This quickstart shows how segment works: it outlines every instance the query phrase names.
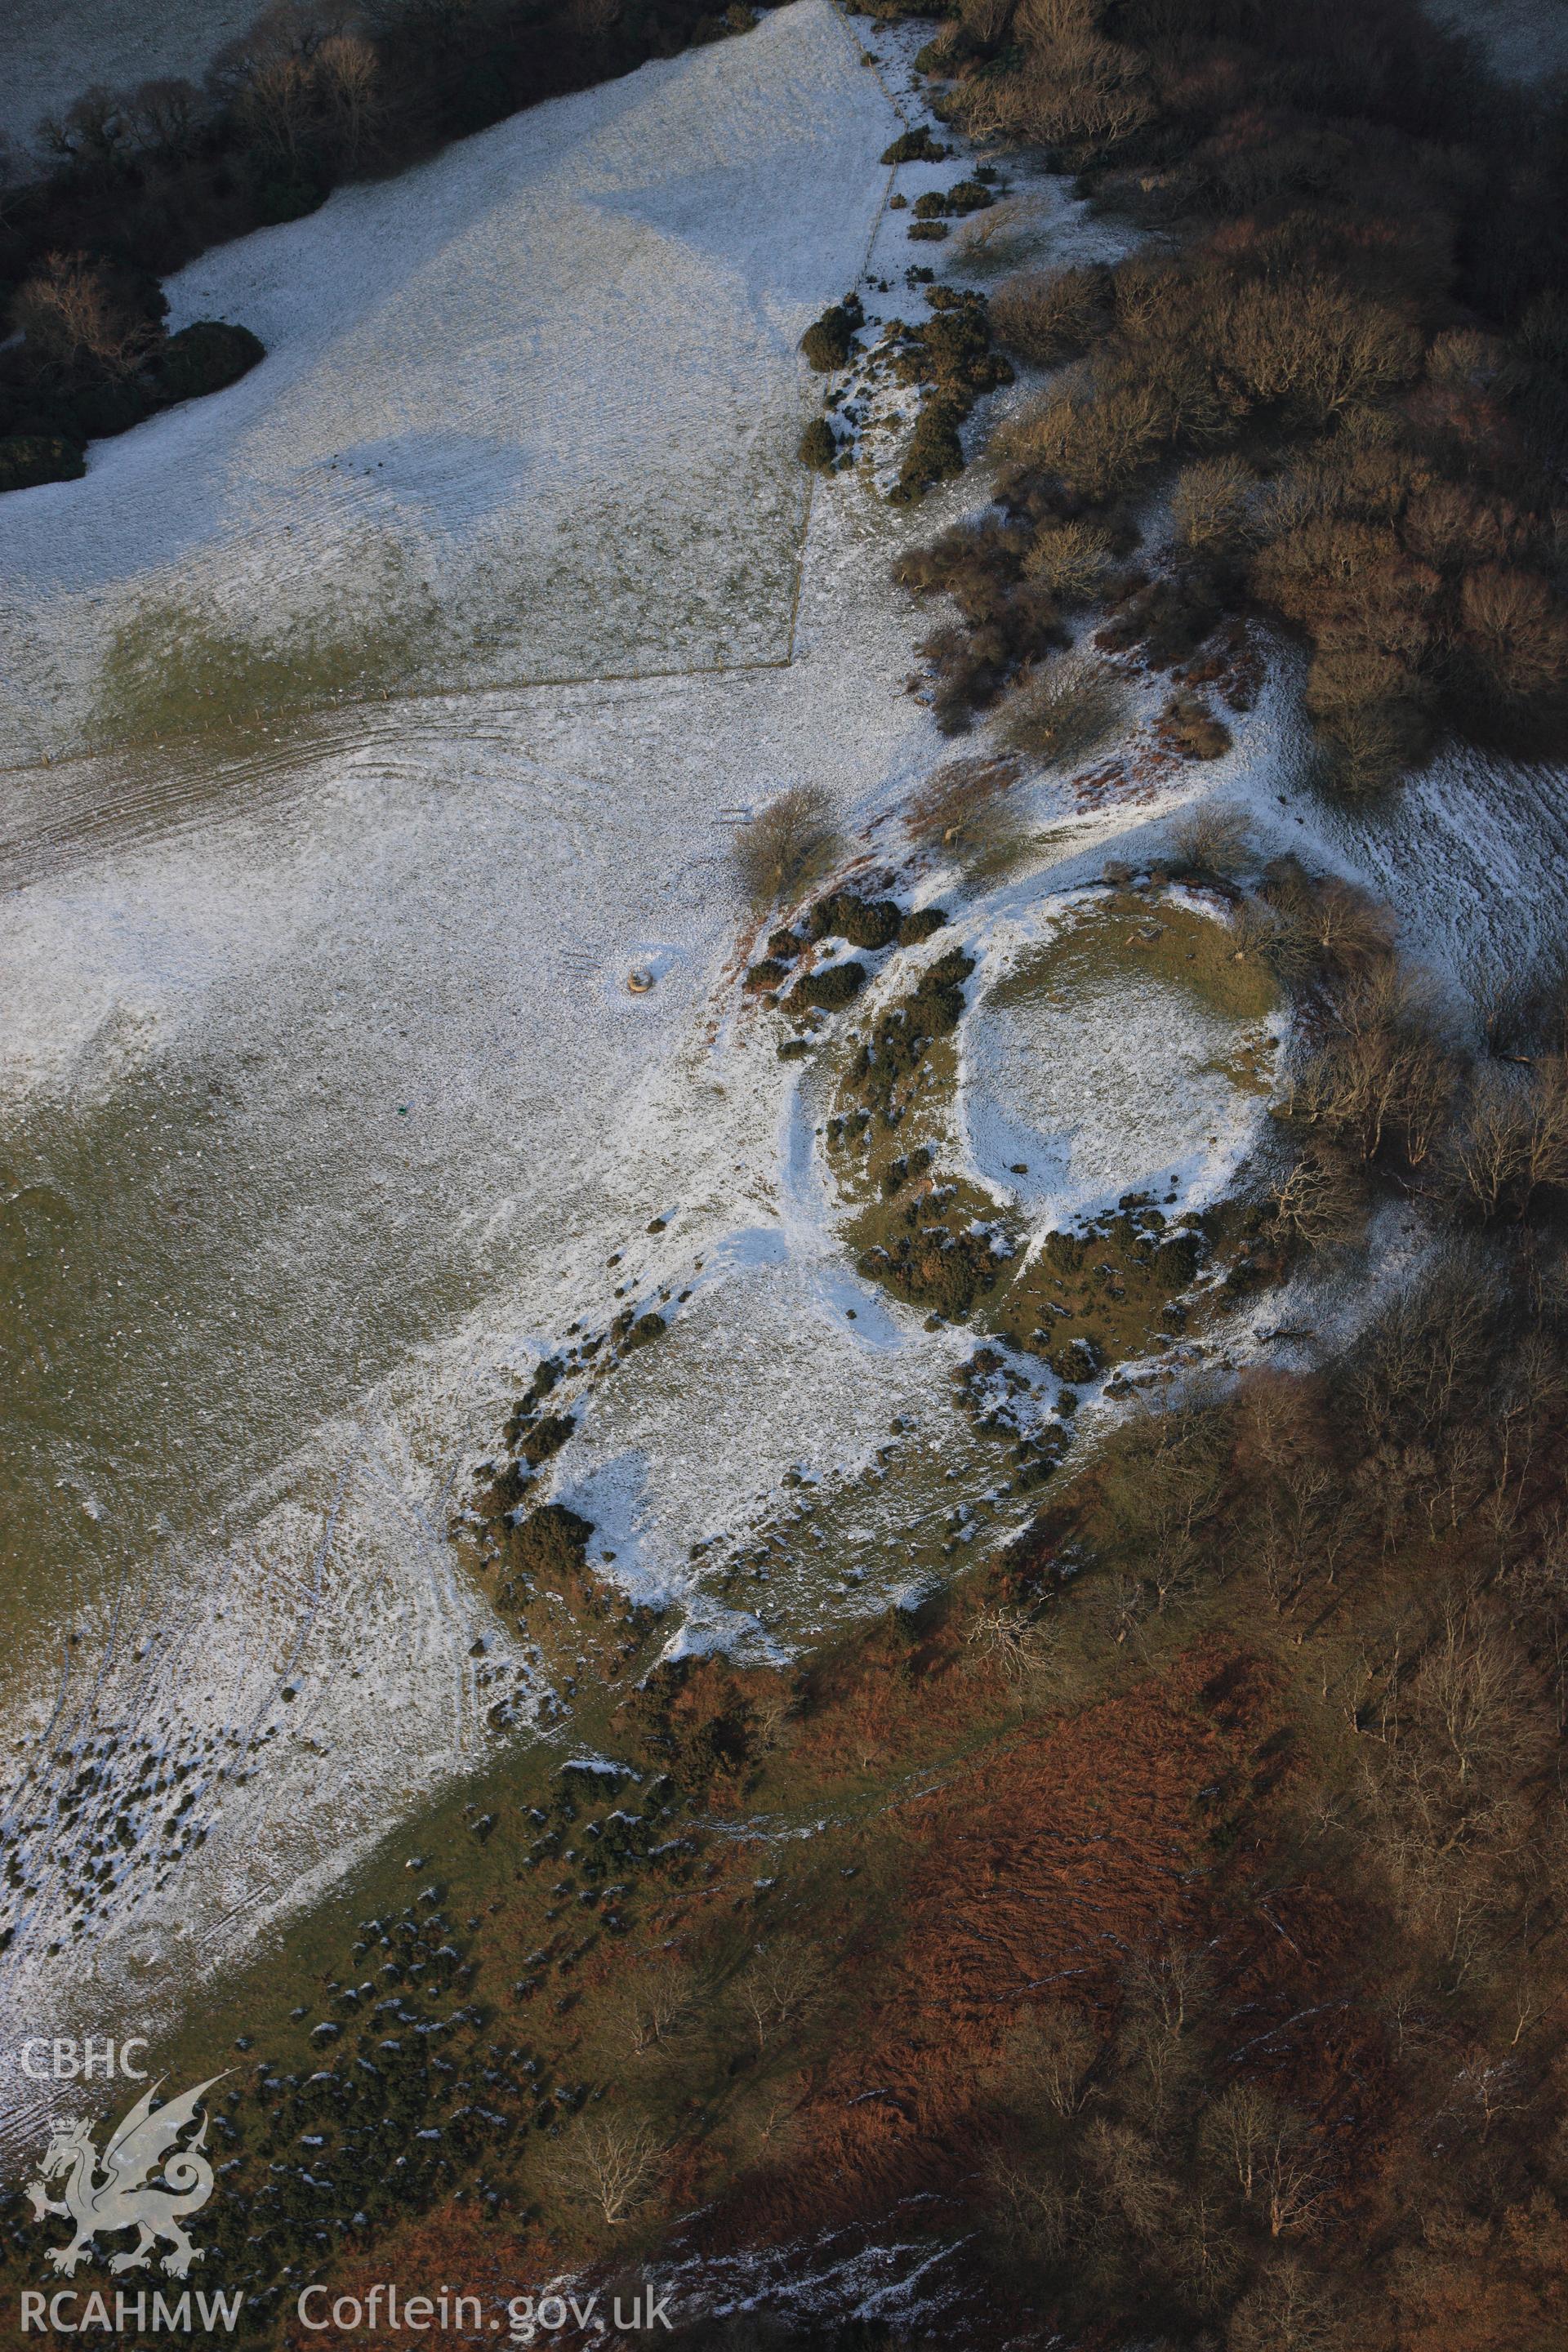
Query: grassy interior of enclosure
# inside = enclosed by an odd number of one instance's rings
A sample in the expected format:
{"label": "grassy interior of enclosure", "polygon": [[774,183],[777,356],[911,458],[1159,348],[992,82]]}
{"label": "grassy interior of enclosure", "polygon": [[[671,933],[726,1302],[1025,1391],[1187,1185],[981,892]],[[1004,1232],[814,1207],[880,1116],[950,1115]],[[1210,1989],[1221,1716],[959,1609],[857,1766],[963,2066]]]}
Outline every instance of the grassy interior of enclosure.
{"label": "grassy interior of enclosure", "polygon": [[[910,1303],[959,1319],[1048,1361],[1063,1379],[1082,1379],[1206,1323],[1279,1265],[1252,1251],[1264,1222],[1255,1204],[1227,1200],[1202,1216],[1179,1216],[1180,1244],[1155,1194],[1134,1194],[1079,1230],[1039,1235],[1011,1196],[1000,1197],[953,1166],[959,1049],[953,1035],[932,1036],[902,1069],[887,1045],[887,1021],[871,1023],[872,1052],[841,1072],[826,1129],[826,1154],[842,1200],[855,1211],[845,1233],[862,1271]],[[1265,1024],[1279,1002],[1277,979],[1261,951],[1237,947],[1234,930],[1153,884],[1113,886],[1101,904],[1073,911],[986,992],[986,1009],[1029,1008],[1042,1025],[1113,1016],[1118,991],[1130,982],[1163,986],[1237,1024],[1236,1043],[1219,1073],[1244,1093],[1268,1094],[1273,1083],[1273,1045]],[[916,1015],[905,1014],[902,1034],[921,1034]],[[1205,1286],[1184,1301],[1202,1265]],[[1148,1086],[1166,1082],[1152,1069]]]}

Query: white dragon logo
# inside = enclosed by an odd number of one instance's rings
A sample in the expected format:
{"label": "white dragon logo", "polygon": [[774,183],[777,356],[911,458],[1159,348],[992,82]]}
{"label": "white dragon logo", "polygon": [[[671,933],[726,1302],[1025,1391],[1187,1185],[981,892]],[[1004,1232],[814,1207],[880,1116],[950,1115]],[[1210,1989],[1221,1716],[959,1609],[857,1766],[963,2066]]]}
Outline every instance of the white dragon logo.
{"label": "white dragon logo", "polygon": [[[176,2146],[180,2133],[194,2121],[204,2095],[221,2075],[201,2084],[153,2111],[154,2083],[120,2124],[100,2158],[86,2118],[57,2124],[41,2163],[39,2177],[26,2184],[36,2222],[51,2214],[71,2219],[76,2230],[70,2244],[47,2250],[47,2258],[58,2273],[73,2276],[97,2234],[111,2235],[133,2228],[140,2232],[135,2247],[112,2258],[108,2267],[117,2273],[145,2265],[157,2241],[165,2240],[172,2249],[160,2264],[164,2273],[183,2279],[192,2263],[205,2258],[182,2227],[183,2219],[204,2206],[214,2189],[214,2169],[203,2153],[207,2119],[184,2148]],[[49,2199],[46,2184],[63,2174],[68,2176],[61,2200]],[[148,2180],[162,2166],[163,2180]]]}

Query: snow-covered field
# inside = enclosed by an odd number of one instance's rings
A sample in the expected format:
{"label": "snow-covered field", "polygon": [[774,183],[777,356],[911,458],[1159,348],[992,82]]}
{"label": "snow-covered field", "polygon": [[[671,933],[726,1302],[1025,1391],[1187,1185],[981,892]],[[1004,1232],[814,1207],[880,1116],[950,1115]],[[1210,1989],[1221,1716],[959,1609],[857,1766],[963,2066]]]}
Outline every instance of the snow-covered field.
{"label": "snow-covered field", "polygon": [[[260,327],[271,356],[239,387],[96,449],[86,482],[8,498],[0,512],[11,758],[101,730],[136,740],[1,776],[4,1230],[26,1342],[9,1369],[3,1693],[8,1845],[19,1859],[3,2042],[134,2013],[142,2031],[260,1938],[531,1704],[528,1661],[443,1540],[449,1508],[529,1366],[569,1328],[671,1293],[673,1329],[602,1391],[554,1473],[628,1574],[679,1594],[691,1545],[766,1517],[788,1467],[841,1487],[840,1524],[876,1529],[879,1445],[968,1344],[890,1307],[855,1274],[823,1202],[809,1083],[737,1009],[732,964],[744,922],[727,855],[736,814],[797,782],[826,786],[856,844],[896,856],[891,809],[950,751],[904,683],[926,623],[887,583],[890,553],[976,499],[968,480],[902,520],[850,476],[805,495],[792,447],[813,396],[793,347],[809,315],[865,274],[899,289],[867,309],[912,314],[901,216],[880,214],[910,41],[799,0],[751,35],[502,124],[412,175],[206,258],[175,290],[183,315],[227,310]],[[982,943],[1081,891],[1112,840],[1136,864],[1163,845],[1172,803],[1217,787],[1248,802],[1264,837],[1392,875],[1435,945],[1485,929],[1499,875],[1523,900],[1545,784],[1447,767],[1413,790],[1399,835],[1320,833],[1279,804],[1300,759],[1268,692],[1223,764],[1085,812],[1059,782],[1030,791],[1031,851],[990,900],[939,868],[925,878]],[[983,1174],[1000,1113],[1064,1139],[1063,1199],[1103,1194],[1127,1095],[1140,1084],[1150,1161],[1212,1190],[1257,1125],[1257,1101],[1183,1103],[1128,1032],[1114,1071],[1067,1034],[1047,1062],[977,1023],[965,1118]],[[253,656],[321,631],[360,646],[385,616],[364,580],[397,605],[384,639],[441,690],[341,704],[330,663],[294,709],[160,746],[156,693],[277,675]],[[1097,232],[1058,189],[1023,188],[1043,249],[1081,257]],[[413,627],[410,579],[490,639]],[[827,1559],[798,1622],[858,1605]],[[186,655],[146,620],[177,604]]]}
{"label": "snow-covered field", "polygon": [[886,181],[875,159],[899,123],[874,75],[857,67],[845,27],[822,7],[774,16],[745,42],[723,44],[510,119],[390,184],[342,189],[320,214],[212,251],[169,283],[172,328],[199,317],[233,317],[260,335],[268,357],[239,384],[92,449],[87,481],[11,496],[0,515],[1,761],[162,734],[204,713],[270,722],[294,697],[581,677],[784,658],[807,492],[792,454],[804,408],[794,347],[805,318],[858,275]]}
{"label": "snow-covered field", "polygon": [[121,93],[148,79],[178,77],[199,82],[218,50],[243,32],[261,11],[256,0],[11,0],[0,16],[0,134],[24,155],[31,149],[40,117],[61,115],[73,100],[96,85]]}
{"label": "snow-covered field", "polygon": [[[457,1588],[441,1537],[452,1480],[539,1342],[605,1287],[604,1259],[663,1203],[733,1224],[758,1106],[716,1089],[697,1030],[736,922],[723,813],[810,774],[847,801],[918,758],[930,722],[900,691],[909,634],[887,591],[853,620],[845,572],[879,579],[889,541],[879,520],[819,550],[790,668],[717,667],[701,608],[775,660],[788,649],[805,499],[792,448],[810,400],[794,343],[809,316],[857,278],[889,176],[876,162],[899,117],[830,8],[805,0],[751,36],[523,117],[403,181],[214,257],[196,309],[258,313],[224,287],[273,288],[269,361],[240,388],[97,450],[79,502],[14,497],[4,517],[9,677],[40,581],[55,583],[50,623],[92,700],[95,596],[116,610],[157,567],[250,624],[342,562],[372,501],[451,557],[511,545],[517,621],[574,676],[616,666],[631,610],[643,645],[691,674],[311,711],[292,730],[30,767],[5,778],[5,1075],[8,1221],[30,1342],[12,1381],[5,1711],[15,1778],[7,1823],[28,1872],[7,1963],[18,2018],[102,2011],[105,1983],[137,1979],[146,2015],[199,1965],[216,1966],[476,1747],[516,1663],[483,1601]],[[174,1803],[136,1784],[146,1742],[184,1780],[177,1875],[143,1858]],[[576,517],[588,585],[542,590],[528,570]],[[330,460],[370,437],[394,493],[332,477]],[[63,722],[23,686],[24,732]],[[647,997],[625,988],[634,964],[660,974]]]}
{"label": "snow-covered field", "polygon": [[1476,38],[1493,68],[1507,79],[1528,83],[1545,79],[1568,70],[1568,10],[1560,0],[1426,0],[1430,14],[1441,24]]}
{"label": "snow-covered field", "polygon": [[1113,966],[1054,1003],[1042,1005],[1028,993],[999,991],[970,1024],[965,1112],[973,1160],[989,1182],[1005,1187],[1020,1161],[1026,1171],[1018,1187],[1054,1221],[1068,1218],[1076,1207],[1163,1181],[1178,1171],[1189,1199],[1219,1192],[1257,1133],[1258,1107],[1237,1089],[1223,1067],[1236,1044],[1238,1024],[1198,1003],[1182,1002],[1158,982]]}

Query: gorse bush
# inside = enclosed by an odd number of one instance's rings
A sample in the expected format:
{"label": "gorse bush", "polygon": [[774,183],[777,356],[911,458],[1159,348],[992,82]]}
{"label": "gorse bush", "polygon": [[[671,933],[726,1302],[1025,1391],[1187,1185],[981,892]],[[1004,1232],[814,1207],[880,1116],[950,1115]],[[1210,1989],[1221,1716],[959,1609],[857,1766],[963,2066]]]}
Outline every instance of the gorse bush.
{"label": "gorse bush", "polygon": [[903,132],[885,150],[880,158],[882,164],[894,166],[910,162],[941,163],[948,159],[952,151],[939,142],[927,126],[921,125]]}
{"label": "gorse bush", "polygon": [[897,383],[928,387],[889,501],[898,505],[917,501],[935,484],[962,473],[965,462],[959,430],[983,394],[1012,380],[1010,363],[992,348],[988,310],[984,296],[969,290],[933,287],[930,299],[931,314],[920,327],[898,326],[892,342],[893,376]]}
{"label": "gorse bush", "polygon": [[957,477],[964,468],[964,457],[959,430],[966,412],[963,401],[950,394],[938,394],[922,404],[890,498],[896,504],[915,501],[938,482]]}
{"label": "gorse bush", "polygon": [[[1077,363],[999,437],[1001,500],[1040,542],[1022,575],[1052,582],[1061,529],[1101,520],[1113,529],[1173,465],[1169,589],[1142,586],[1102,640],[1161,664],[1190,655],[1145,621],[1160,600],[1213,628],[1226,610],[1258,606],[1310,646],[1309,708],[1337,786],[1353,794],[1379,791],[1427,754],[1445,729],[1541,751],[1568,732],[1568,629],[1557,519],[1568,425],[1568,151],[1548,102],[1489,82],[1468,50],[1399,0],[1263,10],[1244,0],[1175,9],[1158,0],[969,0],[935,43],[930,64],[954,82],[943,109],[970,132],[1046,142],[1099,203],[1162,233],[1120,266],[1021,276],[999,289],[992,311],[999,337],[1035,364]],[[983,700],[997,685],[995,640],[970,673]]]}
{"label": "gorse bush", "polygon": [[0,438],[0,491],[26,488],[79,478],[86,472],[85,459],[79,445],[55,436],[23,435]]}
{"label": "gorse bush", "polygon": [[816,471],[831,472],[840,453],[838,441],[826,417],[812,419],[805,429],[797,447],[797,455],[801,463]]}
{"label": "gorse bush", "polygon": [[157,371],[163,393],[170,400],[178,401],[216,392],[237,381],[265,356],[259,339],[241,326],[215,321],[199,321],[167,338],[157,353]]}
{"label": "gorse bush", "polygon": [[813,368],[820,373],[831,373],[844,366],[852,352],[855,335],[865,321],[858,297],[851,292],[842,302],[831,305],[805,331],[799,346]]}

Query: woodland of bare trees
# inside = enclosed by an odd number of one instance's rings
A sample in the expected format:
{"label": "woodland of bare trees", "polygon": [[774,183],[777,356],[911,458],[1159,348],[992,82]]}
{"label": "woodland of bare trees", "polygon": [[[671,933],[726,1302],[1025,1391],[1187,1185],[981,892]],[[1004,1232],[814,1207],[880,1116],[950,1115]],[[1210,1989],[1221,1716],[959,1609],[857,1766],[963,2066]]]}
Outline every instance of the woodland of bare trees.
{"label": "woodland of bare trees", "polygon": [[[977,137],[1041,143],[1084,196],[1147,233],[1122,263],[1028,271],[997,288],[991,318],[1004,343],[1054,378],[998,436],[1000,514],[957,529],[899,571],[906,586],[954,597],[964,626],[934,632],[927,646],[942,723],[958,728],[1015,679],[1050,669],[1065,609],[1101,610],[1100,645],[1167,671],[1190,661],[1226,614],[1258,613],[1310,648],[1306,698],[1327,781],[1348,795],[1375,793],[1426,756],[1445,730],[1536,751],[1563,741],[1568,706],[1568,611],[1561,596],[1560,479],[1568,421],[1568,281],[1563,101],[1491,82],[1479,58],[1408,0],[1282,9],[1217,0],[1178,10],[1141,0],[963,0],[922,53],[938,110]],[[1133,561],[1156,482],[1172,491],[1169,532]]]}

